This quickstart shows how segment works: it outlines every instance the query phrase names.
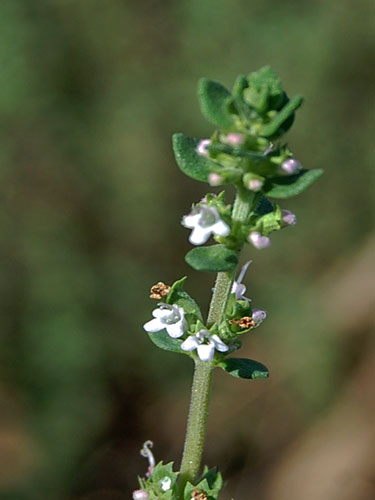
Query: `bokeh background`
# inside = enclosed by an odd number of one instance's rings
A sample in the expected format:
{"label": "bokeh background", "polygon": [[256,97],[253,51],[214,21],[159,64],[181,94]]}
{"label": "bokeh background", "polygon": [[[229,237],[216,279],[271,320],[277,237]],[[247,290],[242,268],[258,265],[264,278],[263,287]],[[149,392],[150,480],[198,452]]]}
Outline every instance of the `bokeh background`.
{"label": "bokeh background", "polygon": [[372,181],[374,116],[370,91],[372,63],[371,19],[375,12],[370,0],[249,0],[142,0],[2,0],[0,4],[0,160],[1,208],[0,493],[1,500],[128,500],[147,464],[138,452],[144,440],[153,439],[156,458],[179,463],[183,443],[192,369],[190,359],[155,349],[141,328],[154,305],[148,298],[149,286],[160,280],[170,283],[188,273],[188,291],[207,308],[214,275],[190,271],[183,258],[190,245],[179,220],[205,192],[205,186],[181,175],[171,153],[171,133],[178,132],[205,138],[213,129],[200,114],[196,96],[196,81],[203,75],[231,86],[236,76],[270,64],[282,79],[289,94],[302,93],[306,99],[287,141],[306,168],[325,168],[326,174],[306,194],[281,204],[297,213],[299,225],[274,236],[272,249],[263,252],[247,249],[244,259],[253,258],[246,282],[254,304],[269,311],[269,318],[256,334],[247,338],[242,354],[266,363],[272,373],[269,381],[238,381],[220,372],[215,377],[204,462],[219,466],[227,481],[222,499],[251,500],[368,500],[374,496],[373,417],[374,348],[371,338],[374,286],[372,264],[374,247]]}

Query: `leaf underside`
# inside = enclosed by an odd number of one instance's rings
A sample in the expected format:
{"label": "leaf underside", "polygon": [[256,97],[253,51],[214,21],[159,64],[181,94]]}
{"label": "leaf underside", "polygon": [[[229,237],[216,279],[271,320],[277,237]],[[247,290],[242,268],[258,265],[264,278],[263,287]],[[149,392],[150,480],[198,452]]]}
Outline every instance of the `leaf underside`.
{"label": "leaf underside", "polygon": [[323,169],[314,169],[310,170],[305,170],[295,175],[273,178],[270,179],[270,188],[266,192],[267,196],[273,198],[288,198],[300,194],[313,184],[324,172]]}
{"label": "leaf underside", "polygon": [[225,371],[231,375],[238,378],[251,379],[255,379],[268,378],[269,374],[268,369],[262,364],[254,360],[243,358],[227,358],[218,365]]}

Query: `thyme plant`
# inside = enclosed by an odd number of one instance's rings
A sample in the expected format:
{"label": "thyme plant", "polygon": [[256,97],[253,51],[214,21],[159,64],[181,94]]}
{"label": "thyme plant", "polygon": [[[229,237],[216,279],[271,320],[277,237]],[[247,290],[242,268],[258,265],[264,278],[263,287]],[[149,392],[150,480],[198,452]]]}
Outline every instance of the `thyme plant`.
{"label": "thyme plant", "polygon": [[[185,443],[179,471],[174,470],[172,464],[155,463],[150,441],[146,442],[141,452],[150,462],[145,478],[139,478],[140,488],[133,492],[133,500],[216,500],[222,487],[222,477],[216,468],[200,470],[213,370],[220,368],[232,376],[252,380],[269,377],[268,368],[256,361],[235,356],[246,334],[254,331],[266,318],[266,312],[253,306],[251,299],[246,296],[246,288],[242,281],[250,261],[243,265],[237,278],[237,269],[243,247],[249,244],[258,251],[271,245],[270,233],[296,224],[296,217],[291,211],[282,208],[273,200],[284,199],[300,194],[323,174],[321,169],[308,170],[304,169],[281,138],[293,124],[296,110],[301,106],[303,99],[300,95],[289,98],[271,67],[264,67],[246,77],[238,76],[231,92],[217,82],[204,78],[199,81],[198,96],[202,113],[216,128],[210,138],[199,140],[180,133],[173,135],[173,148],[177,164],[183,173],[196,180],[214,186],[233,186],[236,194],[233,204],[227,204],[224,191],[217,195],[210,193],[192,207],[191,212],[182,218],[182,225],[191,230],[189,241],[194,246],[185,257],[187,263],[196,271],[207,271],[217,273],[208,315],[205,320],[197,303],[184,289],[185,277],[170,286],[160,282],[151,288],[151,298],[159,301],[152,313],[153,318],[143,326],[156,347],[191,357],[195,366]],[[216,243],[204,246],[212,236]]]}

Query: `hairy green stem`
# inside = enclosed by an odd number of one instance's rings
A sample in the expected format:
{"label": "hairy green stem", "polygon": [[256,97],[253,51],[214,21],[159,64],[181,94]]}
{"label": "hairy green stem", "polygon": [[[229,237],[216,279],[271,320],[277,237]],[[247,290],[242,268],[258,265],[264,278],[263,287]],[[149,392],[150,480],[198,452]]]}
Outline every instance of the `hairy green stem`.
{"label": "hairy green stem", "polygon": [[[192,387],[191,397],[185,442],[179,477],[179,494],[181,499],[183,499],[183,492],[187,481],[194,482],[197,478],[200,469],[207,421],[210,391],[212,376],[214,365],[210,362],[204,362],[197,360],[195,364],[195,369]],[[219,272],[217,276],[208,314],[207,325],[208,327],[212,326],[215,322],[219,323],[223,317],[232,286],[236,270],[229,272]],[[256,201],[254,194],[239,187],[233,208],[232,217],[233,221],[244,222],[247,218]]]}

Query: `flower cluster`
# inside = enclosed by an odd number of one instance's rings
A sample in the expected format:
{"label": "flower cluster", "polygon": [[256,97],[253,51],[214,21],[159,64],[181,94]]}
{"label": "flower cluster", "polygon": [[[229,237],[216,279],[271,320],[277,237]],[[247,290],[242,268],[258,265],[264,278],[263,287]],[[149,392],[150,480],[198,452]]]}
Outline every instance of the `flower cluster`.
{"label": "flower cluster", "polygon": [[[248,261],[242,268],[238,277],[233,283],[231,291],[232,300],[228,304],[227,312],[219,325],[215,324],[209,330],[204,326],[196,314],[187,313],[183,307],[177,304],[159,303],[157,308],[152,311],[153,319],[144,324],[144,330],[151,335],[164,330],[171,339],[182,339],[179,348],[182,352],[191,353],[195,352],[201,361],[212,361],[216,352],[228,353],[236,348],[235,340],[237,336],[258,326],[266,317],[265,311],[258,309],[251,309],[250,303],[251,299],[245,297],[246,287],[242,282],[247,269],[252,261]],[[166,299],[176,290],[176,286],[168,287],[170,291]],[[223,341],[220,335],[224,336],[227,341],[234,341],[229,345]],[[179,291],[182,296],[189,297],[186,292]],[[156,286],[161,287],[160,281]],[[163,284],[163,289],[167,286]]]}
{"label": "flower cluster", "polygon": [[[267,317],[266,311],[252,307],[252,302],[247,293],[244,278],[251,261],[245,262],[236,280],[234,278],[242,248],[248,243],[259,250],[271,247],[271,233],[296,224],[296,215],[289,210],[281,208],[274,200],[288,198],[300,194],[322,175],[322,169],[306,170],[281,138],[293,124],[295,113],[302,103],[301,95],[289,98],[271,67],[265,67],[247,76],[238,76],[231,92],[218,82],[204,78],[199,81],[198,96],[203,114],[217,128],[211,136],[200,140],[179,133],[173,135],[173,148],[177,164],[183,173],[200,182],[206,182],[213,187],[232,185],[236,194],[234,203],[226,205],[223,192],[218,194],[208,194],[181,219],[182,225],[190,230],[189,241],[194,246],[184,258],[194,270],[219,273],[213,293],[207,324],[205,324],[199,307],[195,301],[184,289],[184,277],[170,286],[160,281],[151,288],[150,298],[160,301],[152,313],[152,319],[144,324],[144,329],[154,344],[164,350],[186,354],[195,360],[197,372],[208,388],[210,370],[219,367],[234,377],[256,379],[268,377],[268,370],[262,363],[246,358],[226,357],[241,347],[242,336],[258,327]],[[199,391],[193,391],[192,407],[197,413],[194,418],[189,418],[187,437],[179,479],[172,469],[172,464],[155,463],[149,443],[145,443],[141,453],[149,459],[149,467],[145,479],[140,479],[140,489],[133,492],[133,500],[170,500],[178,497],[187,500],[217,499],[223,484],[221,474],[205,469],[199,482],[196,477],[200,465],[201,455],[200,443],[196,442],[196,423],[202,403],[199,399]],[[216,244],[205,245],[212,236]]]}

